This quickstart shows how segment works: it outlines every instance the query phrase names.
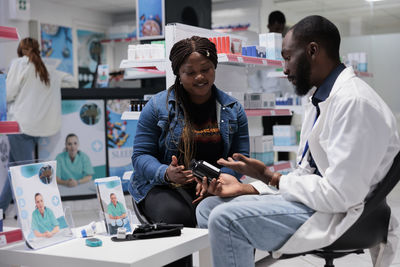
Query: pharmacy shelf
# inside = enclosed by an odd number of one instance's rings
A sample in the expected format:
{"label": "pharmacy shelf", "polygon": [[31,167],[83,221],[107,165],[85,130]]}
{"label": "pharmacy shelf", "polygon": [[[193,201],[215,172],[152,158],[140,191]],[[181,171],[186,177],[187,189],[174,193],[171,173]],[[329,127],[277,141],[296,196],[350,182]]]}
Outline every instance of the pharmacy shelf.
{"label": "pharmacy shelf", "polygon": [[124,43],[128,42],[129,43],[135,41],[137,41],[137,38],[131,37],[127,37],[129,38],[124,38],[108,39],[104,39],[100,41],[100,43],[105,44],[120,43]]}
{"label": "pharmacy shelf", "polygon": [[245,111],[247,116],[288,116],[292,115],[291,111],[288,109],[246,109]]}
{"label": "pharmacy shelf", "polygon": [[126,68],[124,74],[124,80],[140,79],[159,78],[164,78],[166,74],[166,72],[165,71],[161,71],[157,69],[151,68]]}
{"label": "pharmacy shelf", "polygon": [[267,75],[268,78],[287,78],[287,75],[284,74],[283,71],[270,71],[272,72],[268,72]]}
{"label": "pharmacy shelf", "polygon": [[284,162],[278,162],[271,166],[268,166],[269,170],[273,172],[275,172],[287,169],[291,169],[292,167],[291,162],[287,161],[282,161]]}
{"label": "pharmacy shelf", "polygon": [[0,42],[11,41],[17,41],[19,40],[19,36],[16,28],[14,27],[10,27],[0,26]]}
{"label": "pharmacy shelf", "polygon": [[137,112],[128,111],[124,112],[123,113],[121,117],[121,120],[138,120],[141,112]]}
{"label": "pharmacy shelf", "polygon": [[20,133],[20,131],[18,123],[15,121],[0,121],[0,134],[16,134]]}
{"label": "pharmacy shelf", "polygon": [[276,152],[292,152],[297,153],[298,151],[298,145],[294,145],[290,146],[273,146],[273,150]]}
{"label": "pharmacy shelf", "polygon": [[[268,78],[287,78],[287,75],[284,74],[283,71],[271,71],[273,72],[268,72],[267,75]],[[363,72],[355,71],[355,74],[359,77],[373,77],[373,73],[365,72]]]}
{"label": "pharmacy shelf", "polygon": [[302,106],[300,105],[277,105],[276,104],[275,109],[281,109],[285,110],[288,109],[293,112],[297,114],[303,114],[304,110]]}
{"label": "pharmacy shelf", "polygon": [[355,71],[356,75],[360,77],[373,77],[373,73],[365,72],[363,72]]}
{"label": "pharmacy shelf", "polygon": [[120,68],[124,69],[128,68],[143,67],[154,67],[158,69],[160,71],[165,72],[167,64],[168,66],[170,62],[164,59],[155,59],[153,60],[122,60],[120,64]]}
{"label": "pharmacy shelf", "polygon": [[218,63],[237,65],[250,65],[248,64],[255,65],[265,66],[276,67],[282,67],[283,65],[283,61],[277,60],[273,60],[262,58],[252,57],[233,54],[226,54],[220,53],[222,54],[218,54]]}

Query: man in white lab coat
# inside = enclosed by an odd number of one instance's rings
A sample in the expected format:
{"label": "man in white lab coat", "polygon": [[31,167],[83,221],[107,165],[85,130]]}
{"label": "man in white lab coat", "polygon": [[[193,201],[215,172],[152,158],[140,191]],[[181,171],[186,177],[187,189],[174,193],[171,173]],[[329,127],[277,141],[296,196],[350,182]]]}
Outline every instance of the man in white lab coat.
{"label": "man in white lab coat", "polygon": [[[242,184],[236,181],[222,178],[213,181],[207,186],[206,180],[202,180],[203,188],[215,196],[206,198],[199,205],[196,213],[199,227],[209,227],[214,266],[254,266],[253,252],[254,248],[276,252],[277,257],[281,253],[296,253],[324,247],[332,243],[338,238],[356,221],[363,211],[364,201],[386,174],[400,148],[400,141],[394,116],[388,107],[370,86],[357,77],[351,67],[346,67],[340,63],[339,55],[340,35],[335,25],[325,18],[318,16],[311,16],[305,18],[292,27],[283,40],[282,54],[285,63],[284,72],[295,86],[296,93],[300,95],[311,93],[310,103],[306,105],[297,160],[298,164],[293,172],[285,175],[270,171],[262,162],[236,154],[228,160],[220,159],[218,163],[260,180],[251,184]],[[393,230],[399,225],[392,216],[389,228],[388,240],[381,263],[376,263],[375,252],[371,253],[375,266],[389,266],[393,258],[398,239]],[[270,190],[267,184],[278,187],[279,191]]]}

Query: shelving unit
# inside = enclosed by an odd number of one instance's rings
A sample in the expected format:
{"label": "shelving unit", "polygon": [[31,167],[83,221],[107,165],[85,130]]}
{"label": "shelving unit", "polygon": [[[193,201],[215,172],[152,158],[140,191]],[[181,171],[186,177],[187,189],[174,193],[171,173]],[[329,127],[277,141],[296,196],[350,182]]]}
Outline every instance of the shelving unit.
{"label": "shelving unit", "polygon": [[125,113],[124,111],[121,117],[121,120],[138,120],[140,115],[140,112],[138,112],[126,111]]}
{"label": "shelving unit", "polygon": [[126,60],[122,60],[119,67],[123,69],[132,68],[155,67],[158,70],[164,72],[166,71],[166,67],[170,65],[170,62],[165,59],[144,60],[130,60],[124,59]]}
{"label": "shelving unit", "polygon": [[15,121],[0,121],[0,134],[16,134],[20,133],[20,131],[18,123]]}
{"label": "shelving unit", "polygon": [[[0,42],[13,41],[17,41],[19,40],[19,36],[16,28],[14,27],[10,27],[0,26]],[[0,134],[16,134],[20,133],[19,124],[15,121],[0,121]]]}
{"label": "shelving unit", "polygon": [[166,74],[165,71],[161,71],[155,68],[126,68],[124,74],[124,80],[141,79],[157,78],[161,78],[165,77]]}
{"label": "shelving unit", "polygon": [[295,145],[291,146],[273,146],[273,150],[276,152],[292,152],[297,153],[298,151],[298,147],[299,149],[298,145]]}
{"label": "shelving unit", "polygon": [[129,38],[124,38],[108,39],[104,39],[100,41],[100,43],[105,44],[119,43],[124,42],[128,42],[128,43],[130,42],[137,41],[137,38],[131,37],[127,37]]}
{"label": "shelving unit", "polygon": [[245,56],[233,54],[218,54],[218,63],[228,64],[239,65],[256,65],[274,67],[282,67],[283,65],[283,61],[266,59],[265,58],[261,58]]}
{"label": "shelving unit", "polygon": [[291,111],[288,109],[246,109],[245,112],[247,116],[288,116],[292,115]]}
{"label": "shelving unit", "polygon": [[[288,76],[284,74],[283,71],[275,71],[273,72],[269,72],[267,75],[268,78],[285,78]],[[367,72],[363,72],[355,71],[355,74],[359,77],[364,77],[371,78],[373,77],[373,73]]]}
{"label": "shelving unit", "polygon": [[19,36],[16,28],[14,27],[10,27],[0,26],[0,42],[11,41],[17,41],[19,40]]}

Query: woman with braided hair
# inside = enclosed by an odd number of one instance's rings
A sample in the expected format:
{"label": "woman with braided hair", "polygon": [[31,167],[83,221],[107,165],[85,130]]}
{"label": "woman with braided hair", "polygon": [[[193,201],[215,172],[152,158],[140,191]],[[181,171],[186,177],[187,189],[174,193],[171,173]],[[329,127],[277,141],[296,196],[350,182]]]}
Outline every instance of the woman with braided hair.
{"label": "woman with braided hair", "polygon": [[[172,64],[172,70],[176,76],[175,83],[166,91],[161,92],[151,98],[142,111],[137,126],[132,161],[134,170],[129,190],[142,213],[152,222],[181,223],[188,227],[196,227],[195,210],[196,204],[204,197],[201,183],[197,184],[189,168],[192,159],[203,160],[218,167],[217,160],[221,158],[226,158],[239,151],[248,155],[249,151],[248,122],[243,108],[238,101],[217,88],[214,84],[215,78],[215,71],[218,61],[215,45],[206,38],[194,36],[175,43],[170,52],[169,58]],[[238,180],[242,175],[227,168],[221,167],[221,176],[235,176]]]}
{"label": "woman with braided hair", "polygon": [[[8,121],[17,121],[20,128],[21,134],[9,135],[10,151],[9,163],[15,165],[28,163],[34,159],[34,149],[39,137],[44,137],[53,135],[57,133],[61,126],[61,86],[70,87],[77,86],[72,76],[66,73],[58,71],[51,67],[46,67],[40,56],[39,43],[34,38],[25,38],[20,41],[17,50],[18,58],[12,61],[6,80],[6,90],[8,110],[7,117]],[[0,207],[4,210],[7,208],[12,197],[11,188],[10,189],[8,178],[0,195]]]}

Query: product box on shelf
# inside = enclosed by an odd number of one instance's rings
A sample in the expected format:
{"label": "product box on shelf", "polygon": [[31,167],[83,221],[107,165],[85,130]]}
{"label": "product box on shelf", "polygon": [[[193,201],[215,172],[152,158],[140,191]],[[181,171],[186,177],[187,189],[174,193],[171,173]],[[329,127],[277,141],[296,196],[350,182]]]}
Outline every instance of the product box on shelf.
{"label": "product box on shelf", "polygon": [[245,45],[242,39],[237,38],[233,37],[231,37],[230,40],[230,52],[233,54],[242,55],[242,47]]}
{"label": "product box on shelf", "polygon": [[250,149],[251,157],[257,159],[261,161],[265,164],[268,165],[272,165],[274,162],[273,141],[273,136],[271,135],[266,135],[262,136],[251,136],[250,139]]}
{"label": "product box on shelf", "polygon": [[273,142],[275,146],[291,146],[296,145],[296,131],[294,126],[292,125],[274,125],[273,128]]}
{"label": "product box on shelf", "polygon": [[271,93],[245,93],[244,98],[244,105],[246,109],[264,109],[268,108],[272,109],[275,108],[275,94]]}
{"label": "product box on shelf", "polygon": [[266,47],[258,46],[247,46],[242,48],[242,55],[247,56],[263,58],[266,58]]}
{"label": "product box on shelf", "polygon": [[165,44],[161,43],[150,43],[152,44],[147,44],[129,45],[128,48],[128,60],[147,60],[160,59],[164,59],[165,57]]}
{"label": "product box on shelf", "polygon": [[263,34],[259,34],[259,45],[263,47],[266,47],[266,57],[267,59],[278,60],[282,60],[281,52],[282,42],[282,35],[279,33],[265,33]]}

